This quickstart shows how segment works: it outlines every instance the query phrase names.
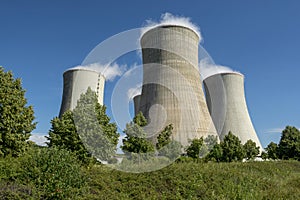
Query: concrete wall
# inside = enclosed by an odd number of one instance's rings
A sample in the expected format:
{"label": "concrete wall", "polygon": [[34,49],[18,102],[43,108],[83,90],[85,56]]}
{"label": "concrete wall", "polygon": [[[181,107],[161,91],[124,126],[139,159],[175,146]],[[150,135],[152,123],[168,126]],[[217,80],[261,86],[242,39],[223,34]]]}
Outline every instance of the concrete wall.
{"label": "concrete wall", "polygon": [[59,116],[61,116],[65,111],[69,110],[73,110],[76,106],[81,94],[85,93],[89,87],[98,94],[98,101],[102,106],[103,104],[103,96],[104,92],[105,78],[99,73],[95,71],[87,69],[79,69],[73,68],[75,69],[70,69],[66,71],[63,75],[63,79],[64,83],[63,92],[62,102]]}
{"label": "concrete wall", "polygon": [[188,140],[195,138],[205,137],[209,135],[217,135],[215,128],[208,111],[203,92],[198,65],[198,49],[199,37],[194,31],[188,28],[180,26],[171,26],[165,26],[157,27],[148,31],[142,36],[141,41],[143,61],[143,85],[139,111],[140,109],[148,120],[149,124],[146,130],[149,135],[154,136],[168,124],[173,124],[174,128],[173,135],[173,139],[181,142],[184,146],[188,145]]}
{"label": "concrete wall", "polygon": [[209,77],[204,80],[204,84],[206,93],[207,104],[211,115],[218,132],[221,141],[228,133],[230,131],[240,139],[243,144],[250,139],[254,141],[259,147],[260,145],[260,150],[264,150],[263,149],[260,142],[258,138],[249,115],[245,97],[244,84],[244,77],[241,73],[234,72],[230,73],[223,73],[214,75]]}
{"label": "concrete wall", "polygon": [[139,112],[140,102],[141,96],[142,95],[138,95],[133,98],[134,105],[134,109],[135,117]]}

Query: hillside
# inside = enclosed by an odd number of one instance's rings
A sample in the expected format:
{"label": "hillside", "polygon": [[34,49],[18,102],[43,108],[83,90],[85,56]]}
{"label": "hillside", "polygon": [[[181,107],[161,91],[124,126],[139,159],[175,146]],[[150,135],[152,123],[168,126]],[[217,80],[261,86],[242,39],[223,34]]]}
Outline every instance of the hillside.
{"label": "hillside", "polygon": [[112,170],[102,166],[94,168],[88,171],[89,178],[91,176],[89,194],[82,199],[294,199],[300,199],[300,162],[292,161],[276,161],[274,162],[260,162],[238,163],[176,163],[159,171],[140,174],[131,174]]}
{"label": "hillside", "polygon": [[[133,174],[114,170],[103,165],[97,165],[88,169],[82,168],[86,183],[79,189],[74,189],[72,194],[59,191],[61,199],[291,199],[293,200],[300,199],[300,162],[294,161],[269,161],[265,162],[231,163],[200,163],[195,162],[175,163],[161,170],[147,173]],[[2,174],[0,184],[0,199],[57,199],[48,194],[46,196],[44,191],[35,188],[32,181],[22,182],[18,177],[20,172],[13,172],[17,164],[13,164],[8,168],[8,163],[0,162],[1,172]]]}

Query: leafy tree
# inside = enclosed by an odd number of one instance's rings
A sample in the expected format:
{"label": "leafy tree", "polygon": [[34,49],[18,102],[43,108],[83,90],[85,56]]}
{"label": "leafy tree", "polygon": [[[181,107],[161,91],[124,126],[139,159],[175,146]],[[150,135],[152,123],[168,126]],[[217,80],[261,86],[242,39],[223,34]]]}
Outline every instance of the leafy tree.
{"label": "leafy tree", "polygon": [[71,111],[67,111],[62,114],[61,118],[55,117],[51,122],[52,126],[49,132],[49,137],[46,136],[49,141],[50,142],[46,142],[49,147],[54,147],[56,146],[61,148],[66,149],[76,154],[77,158],[85,163],[87,163],[91,161],[91,155],[87,150],[83,144],[77,132],[73,118],[73,112]]}
{"label": "leafy tree", "polygon": [[49,141],[48,146],[58,146],[69,150],[75,152],[79,159],[85,162],[89,161],[91,154],[101,160],[109,160],[115,152],[118,141],[119,134],[117,132],[116,124],[110,122],[110,118],[106,114],[106,107],[100,105],[97,101],[97,96],[95,92],[88,88],[86,93],[81,95],[80,99],[78,100],[76,108],[72,111],[64,112],[61,118],[55,118],[51,121],[52,127],[49,133],[49,137],[47,137]]}
{"label": "leafy tree", "polygon": [[170,138],[172,134],[173,126],[171,123],[170,125],[166,126],[163,131],[159,134],[157,138],[156,149],[158,150],[158,154],[161,156],[164,156],[169,158],[170,159],[175,159],[179,157],[177,156],[180,156],[182,152],[181,150],[182,146],[178,141],[172,140]]}
{"label": "leafy tree", "polygon": [[204,143],[203,137],[202,137],[199,139],[196,138],[192,140],[190,146],[187,147],[186,152],[188,157],[197,158],[201,157],[200,156],[201,150]]}
{"label": "leafy tree", "polygon": [[218,141],[218,140],[217,136],[212,135],[208,135],[204,140],[204,142],[201,148],[200,153],[200,157],[204,157],[205,156],[213,149],[214,145],[216,145]]}
{"label": "leafy tree", "polygon": [[279,158],[284,159],[293,159],[300,160],[300,132],[296,127],[288,126],[283,130],[282,135],[280,141],[278,145],[278,154]]}
{"label": "leafy tree", "polygon": [[145,131],[142,127],[148,124],[146,119],[141,112],[134,117],[133,122],[126,124],[126,128],[123,132],[127,135],[126,136],[123,140],[123,144],[122,149],[125,153],[129,152],[134,153],[143,153],[154,152],[154,146],[151,142],[147,140]]}
{"label": "leafy tree", "polygon": [[148,124],[147,120],[144,116],[142,112],[141,111],[133,118],[133,122],[141,127],[143,127],[147,125]]}
{"label": "leafy tree", "polygon": [[157,138],[156,149],[158,150],[162,148],[164,146],[165,146],[171,142],[171,140],[170,136],[172,135],[173,125],[171,124],[167,126],[166,126],[164,130],[159,134]]}
{"label": "leafy tree", "polygon": [[206,157],[206,159],[211,160],[218,162],[221,162],[223,157],[223,152],[222,148],[220,144],[215,144],[209,153]]}
{"label": "leafy tree", "polygon": [[208,151],[212,150],[214,146],[218,143],[218,137],[219,136],[209,135],[204,139],[204,143],[206,144],[207,148]]}
{"label": "leafy tree", "polygon": [[245,155],[247,159],[247,160],[254,159],[259,153],[259,147],[257,147],[255,142],[251,140],[248,140],[243,146],[245,151]]}
{"label": "leafy tree", "polygon": [[36,128],[36,123],[33,122],[34,118],[34,112],[32,106],[27,106],[27,101],[25,97],[25,91],[22,87],[21,80],[19,79],[14,79],[12,72],[5,72],[3,68],[4,67],[0,67],[0,157],[5,157],[10,154],[15,157],[20,155],[27,149],[28,145],[26,141],[29,139],[31,131]]}
{"label": "leafy tree", "polygon": [[261,158],[264,160],[266,160],[268,158],[268,154],[266,152],[262,152],[261,154]]}
{"label": "leafy tree", "polygon": [[238,161],[242,161],[245,155],[245,152],[242,144],[238,137],[237,137],[230,132],[225,136],[223,141],[220,144],[220,145],[222,149],[222,157],[221,161],[227,162]]}
{"label": "leafy tree", "polygon": [[278,145],[276,143],[272,142],[266,147],[265,151],[266,149],[267,153],[267,158],[272,159],[278,159]]}

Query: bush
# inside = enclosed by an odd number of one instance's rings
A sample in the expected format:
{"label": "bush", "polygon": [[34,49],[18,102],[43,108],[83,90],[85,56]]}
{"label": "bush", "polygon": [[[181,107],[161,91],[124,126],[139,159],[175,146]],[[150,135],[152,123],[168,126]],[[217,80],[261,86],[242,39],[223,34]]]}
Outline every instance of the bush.
{"label": "bush", "polygon": [[40,194],[42,198],[49,199],[62,199],[71,198],[76,196],[82,192],[82,190],[86,184],[86,180],[82,173],[80,163],[73,154],[68,151],[63,149],[59,150],[56,148],[42,148],[31,150],[27,155],[22,158],[20,162],[21,168],[20,179],[23,183],[35,186],[41,194]]}

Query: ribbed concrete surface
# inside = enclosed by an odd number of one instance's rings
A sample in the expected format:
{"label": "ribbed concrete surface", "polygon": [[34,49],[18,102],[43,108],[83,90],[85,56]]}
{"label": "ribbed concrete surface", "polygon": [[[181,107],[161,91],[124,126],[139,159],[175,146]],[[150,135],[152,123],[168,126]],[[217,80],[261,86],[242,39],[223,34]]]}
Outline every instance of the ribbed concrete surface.
{"label": "ribbed concrete surface", "polygon": [[199,39],[196,33],[188,28],[180,26],[162,26],[150,30],[142,36],[141,41],[143,60],[143,84],[139,110],[141,110],[150,123],[146,130],[153,135],[169,124],[173,124],[174,128],[173,135],[173,139],[181,142],[184,146],[188,145],[188,139],[204,137],[217,134],[207,108],[202,88],[198,66],[198,47]]}
{"label": "ribbed concrete surface", "polygon": [[206,93],[207,104],[216,128],[218,131],[221,141],[228,133],[230,131],[240,139],[243,144],[250,139],[254,141],[260,148],[261,152],[263,149],[257,135],[252,123],[251,119],[249,115],[245,97],[244,84],[244,76],[239,73],[234,72],[230,73],[223,73],[214,75],[209,77],[204,80],[204,84]]}
{"label": "ribbed concrete surface", "polygon": [[102,106],[103,104],[103,96],[104,92],[105,78],[99,73],[95,71],[87,69],[78,69],[74,68],[76,69],[71,69],[66,71],[63,76],[64,83],[63,92],[62,102],[59,116],[61,116],[65,111],[69,110],[73,110],[76,106],[81,94],[85,93],[89,87],[98,94],[98,101]]}
{"label": "ribbed concrete surface", "polygon": [[133,98],[134,106],[134,112],[136,116],[139,112],[139,108],[140,104],[141,95],[138,95]]}

